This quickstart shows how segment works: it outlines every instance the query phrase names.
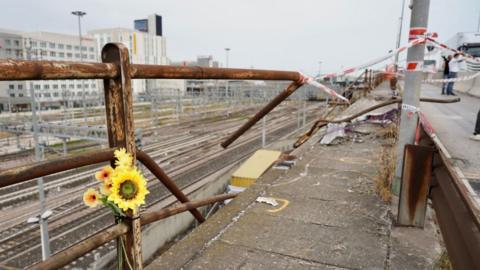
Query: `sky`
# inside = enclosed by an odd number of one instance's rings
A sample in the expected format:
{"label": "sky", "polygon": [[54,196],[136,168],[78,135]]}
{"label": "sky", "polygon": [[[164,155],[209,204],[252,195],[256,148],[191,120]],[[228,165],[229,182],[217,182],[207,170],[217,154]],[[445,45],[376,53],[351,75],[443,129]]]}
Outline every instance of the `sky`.
{"label": "sky", "polygon": [[[9,2],[0,9],[0,28],[4,28],[25,31],[43,31],[73,34],[78,34],[77,18],[69,13],[74,10],[81,10],[88,13],[81,22],[84,32],[89,30],[113,27],[124,27],[133,28],[133,20],[145,18],[150,14],[157,13],[163,17],[163,31],[167,41],[167,56],[173,61],[193,60],[198,55],[211,55],[220,62],[225,63],[225,47],[231,48],[229,59],[229,67],[271,69],[300,71],[312,75],[317,74],[320,68],[322,73],[336,72],[342,69],[358,65],[385,54],[395,47],[402,0],[337,0],[333,1],[317,0],[132,0],[18,0]],[[429,30],[438,32],[440,41],[446,40],[458,32],[476,31],[479,22],[480,8],[480,0],[430,0]],[[403,25],[402,44],[407,41],[407,31],[410,20],[410,9],[406,6]]]}

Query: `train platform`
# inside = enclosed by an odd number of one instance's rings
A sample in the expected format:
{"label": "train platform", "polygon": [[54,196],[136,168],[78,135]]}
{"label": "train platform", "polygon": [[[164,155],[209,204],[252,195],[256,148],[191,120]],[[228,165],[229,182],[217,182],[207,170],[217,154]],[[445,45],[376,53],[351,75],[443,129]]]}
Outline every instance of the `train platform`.
{"label": "train platform", "polygon": [[[393,223],[396,208],[395,203],[387,203],[376,193],[376,186],[382,171],[384,152],[392,143],[381,126],[368,124],[358,127],[354,132],[336,140],[330,145],[319,144],[319,137],[314,137],[291,153],[296,157],[296,164],[288,170],[272,168],[246,190],[202,224],[150,263],[146,269],[352,269],[432,269],[442,253],[441,240],[434,222],[433,211],[429,211],[425,228],[396,227]],[[376,102],[373,98],[348,108],[352,110],[359,110]],[[275,205],[266,203],[260,198],[274,199]]]}

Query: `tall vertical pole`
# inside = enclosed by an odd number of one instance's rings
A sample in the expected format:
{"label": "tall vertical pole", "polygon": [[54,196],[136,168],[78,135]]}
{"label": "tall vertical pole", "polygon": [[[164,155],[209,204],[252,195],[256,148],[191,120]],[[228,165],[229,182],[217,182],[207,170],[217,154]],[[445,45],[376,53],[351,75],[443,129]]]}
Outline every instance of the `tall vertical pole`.
{"label": "tall vertical pole", "polygon": [[[400,13],[399,22],[399,28],[397,37],[396,48],[398,49],[400,47],[401,39],[403,24],[404,14],[405,0],[402,0],[401,15]],[[395,55],[395,61],[394,59],[395,67],[395,73],[398,69],[398,65],[399,53],[398,53],[396,54]]]}
{"label": "tall vertical pole", "polygon": [[[228,100],[228,104],[230,104],[231,99],[230,101],[229,85],[229,81],[227,80],[226,79],[225,86],[225,94]],[[226,54],[226,63],[225,67],[228,68],[229,64],[229,54],[230,48],[225,48]]]}
{"label": "tall vertical pole", "polygon": [[[73,11],[72,14],[76,16],[78,16],[78,26],[79,32],[80,58],[80,62],[83,62],[82,43],[82,38],[81,23],[81,19],[85,14],[86,16],[86,12],[80,11]],[[83,81],[81,82],[82,88],[82,98],[83,108],[84,122],[87,122],[86,103],[86,99],[84,83]]]}
{"label": "tall vertical pole", "polygon": [[[395,175],[392,187],[393,193],[397,195],[400,193],[403,158],[405,145],[414,143],[415,131],[418,121],[418,116],[415,112],[416,108],[419,108],[419,103],[420,93],[423,76],[422,70],[414,67],[423,64],[425,47],[425,42],[420,44],[410,47],[407,54],[407,66],[404,89],[400,123],[399,139],[397,145],[397,163]],[[419,31],[426,33],[428,24],[429,6],[430,0],[414,0],[413,2],[410,26],[410,32],[420,33]]]}
{"label": "tall vertical pole", "polygon": [[477,32],[480,32],[480,9],[479,11],[479,15],[477,28]]}
{"label": "tall vertical pole", "polygon": [[[46,260],[50,255],[50,249],[48,229],[48,221],[41,216],[46,210],[45,200],[45,196],[43,182],[43,177],[38,177],[37,181],[39,196],[40,206],[39,221],[41,237],[42,256],[42,260]],[[35,150],[35,160],[38,161],[42,160],[42,155],[39,142],[39,132],[38,121],[36,113],[36,104],[34,91],[33,87],[30,87],[31,102],[32,114],[32,121],[34,132],[33,136],[34,140]]]}

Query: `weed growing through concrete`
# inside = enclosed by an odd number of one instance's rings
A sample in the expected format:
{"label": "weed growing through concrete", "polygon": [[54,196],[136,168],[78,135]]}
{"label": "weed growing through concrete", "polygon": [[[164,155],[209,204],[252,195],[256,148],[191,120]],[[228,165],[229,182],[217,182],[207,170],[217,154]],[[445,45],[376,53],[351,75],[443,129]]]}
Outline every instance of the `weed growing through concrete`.
{"label": "weed growing through concrete", "polygon": [[396,158],[395,156],[398,127],[397,123],[393,123],[388,126],[379,132],[378,137],[386,141],[382,150],[380,160],[380,166],[377,172],[375,180],[375,187],[377,192],[383,201],[387,202],[391,202],[392,195],[391,190],[391,185],[393,177],[395,172]]}

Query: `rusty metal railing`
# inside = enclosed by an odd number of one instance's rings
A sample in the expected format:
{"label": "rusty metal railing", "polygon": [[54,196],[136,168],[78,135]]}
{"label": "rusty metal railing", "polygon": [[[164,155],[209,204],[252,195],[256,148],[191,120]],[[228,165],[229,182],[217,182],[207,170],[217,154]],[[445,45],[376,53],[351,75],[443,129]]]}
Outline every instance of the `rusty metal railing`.
{"label": "rusty metal railing", "polygon": [[[426,212],[426,200],[428,196],[431,200],[453,269],[480,269],[480,202],[479,197],[471,187],[461,171],[452,164],[451,156],[436,135],[432,132],[425,117],[424,121],[418,131],[418,143],[414,145],[407,145],[405,151],[404,168],[398,215],[399,223],[415,226],[423,226]],[[430,164],[430,167],[423,168],[419,171],[414,164]]]}
{"label": "rusty metal railing", "polygon": [[[239,137],[264,116],[304,84],[305,79],[301,73],[292,71],[284,71],[222,68],[187,67],[130,64],[129,59],[128,49],[120,43],[109,43],[101,50],[102,63],[94,63],[46,61],[0,60],[0,81],[13,80],[54,80],[77,79],[103,79],[105,93],[105,105],[109,145],[109,149],[44,161],[6,170],[0,172],[0,187],[4,187],[55,173],[80,167],[110,161],[113,165],[113,150],[123,146],[137,160],[143,163],[167,188],[182,204],[173,208],[164,209],[154,212],[147,212],[138,218],[129,213],[129,217],[122,223],[107,229],[65,250],[34,266],[33,269],[56,269],[64,265],[100,245],[116,238],[125,236],[126,240],[126,256],[135,269],[143,269],[143,260],[141,250],[141,226],[183,211],[190,211],[195,218],[201,223],[205,219],[196,208],[201,206],[233,197],[235,195],[222,195],[198,201],[191,202],[160,167],[146,153],[137,150],[134,142],[133,103],[131,79],[216,79],[249,80],[283,80],[293,82],[221,145],[226,147]],[[117,256],[125,255],[117,249]]]}

